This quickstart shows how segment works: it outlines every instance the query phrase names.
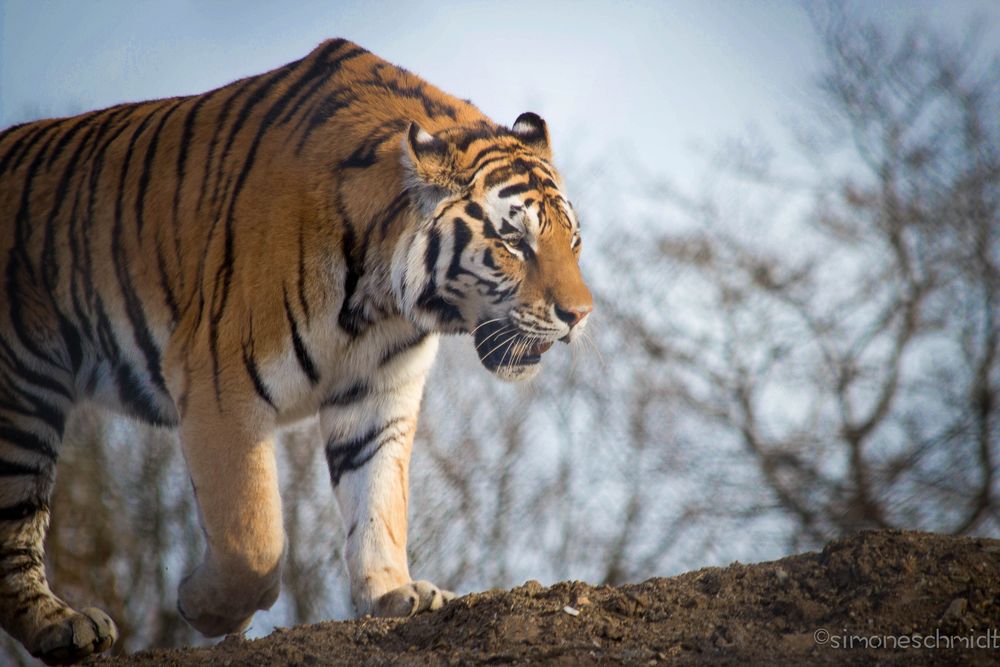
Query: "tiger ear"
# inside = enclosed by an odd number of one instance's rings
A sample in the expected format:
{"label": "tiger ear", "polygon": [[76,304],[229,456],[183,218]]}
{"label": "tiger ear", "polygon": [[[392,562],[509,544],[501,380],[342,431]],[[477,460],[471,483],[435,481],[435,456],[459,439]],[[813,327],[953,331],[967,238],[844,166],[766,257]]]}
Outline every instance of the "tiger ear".
{"label": "tiger ear", "polygon": [[416,123],[411,121],[403,141],[405,156],[404,161],[412,172],[413,176],[423,184],[452,191],[457,189],[455,149],[447,142],[427,132]]}
{"label": "tiger ear", "polygon": [[511,129],[512,134],[524,144],[533,150],[546,160],[551,160],[551,152],[549,140],[549,135],[545,121],[539,116],[532,112],[524,112],[516,119]]}

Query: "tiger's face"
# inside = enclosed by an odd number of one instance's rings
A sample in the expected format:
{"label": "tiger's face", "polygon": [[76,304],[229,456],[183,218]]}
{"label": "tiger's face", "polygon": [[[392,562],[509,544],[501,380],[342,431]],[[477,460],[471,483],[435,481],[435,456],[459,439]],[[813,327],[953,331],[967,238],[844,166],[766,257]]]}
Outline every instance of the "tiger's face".
{"label": "tiger's face", "polygon": [[412,169],[425,217],[407,252],[405,269],[393,275],[406,309],[417,321],[442,332],[472,332],[478,357],[486,368],[505,380],[524,380],[536,375],[541,357],[557,341],[571,342],[582,332],[594,302],[582,277],[578,262],[582,246],[578,219],[550,162],[547,128],[536,114],[523,114],[510,130],[474,139],[447,131],[434,136],[412,125],[406,139],[407,158]]}

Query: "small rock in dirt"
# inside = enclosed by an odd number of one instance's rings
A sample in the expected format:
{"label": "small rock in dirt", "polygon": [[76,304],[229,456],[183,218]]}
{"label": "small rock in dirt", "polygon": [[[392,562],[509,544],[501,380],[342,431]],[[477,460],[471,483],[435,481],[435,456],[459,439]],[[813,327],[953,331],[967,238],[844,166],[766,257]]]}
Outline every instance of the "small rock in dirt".
{"label": "small rock in dirt", "polygon": [[536,580],[528,580],[522,585],[521,590],[526,593],[533,596],[539,594],[543,589],[541,583]]}
{"label": "small rock in dirt", "polygon": [[575,617],[575,616],[579,616],[580,612],[578,609],[572,607],[567,605],[563,607],[563,612]]}
{"label": "small rock in dirt", "polygon": [[957,620],[961,618],[965,614],[968,604],[967,600],[964,598],[956,598],[953,599],[942,617],[942,621]]}

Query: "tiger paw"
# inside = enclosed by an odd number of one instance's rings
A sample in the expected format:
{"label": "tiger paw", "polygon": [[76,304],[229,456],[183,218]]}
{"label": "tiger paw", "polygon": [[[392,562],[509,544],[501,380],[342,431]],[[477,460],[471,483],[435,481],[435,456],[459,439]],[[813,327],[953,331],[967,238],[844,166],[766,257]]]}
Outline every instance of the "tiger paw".
{"label": "tiger paw", "polygon": [[186,622],[207,638],[243,632],[250,625],[256,611],[269,609],[279,597],[281,583],[276,570],[265,576],[247,576],[227,580],[217,574],[218,570],[212,566],[203,564],[181,581],[178,591],[177,610]]}
{"label": "tiger paw", "polygon": [[62,665],[77,662],[90,655],[103,652],[111,648],[117,639],[118,633],[114,621],[98,608],[86,608],[43,628],[34,636],[32,655],[49,665]]}
{"label": "tiger paw", "polygon": [[414,581],[399,587],[383,595],[375,601],[372,612],[374,616],[387,617],[408,617],[424,611],[430,611],[437,610],[456,597],[454,593],[439,588],[427,581]]}

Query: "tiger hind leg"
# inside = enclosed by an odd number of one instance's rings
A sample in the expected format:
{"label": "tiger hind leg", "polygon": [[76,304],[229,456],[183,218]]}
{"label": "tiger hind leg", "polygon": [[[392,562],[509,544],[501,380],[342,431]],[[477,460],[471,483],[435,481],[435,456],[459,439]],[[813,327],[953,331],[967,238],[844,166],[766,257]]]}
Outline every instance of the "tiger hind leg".
{"label": "tiger hind leg", "polygon": [[112,620],[98,608],[87,608],[77,611],[53,594],[49,587],[44,566],[44,542],[49,522],[49,499],[55,477],[56,451],[65,421],[65,411],[54,406],[63,402],[68,410],[68,396],[52,395],[53,386],[34,386],[29,382],[16,387],[0,383],[0,625],[12,636],[21,642],[31,654],[49,664],[68,664],[109,649],[117,639],[117,630]]}

